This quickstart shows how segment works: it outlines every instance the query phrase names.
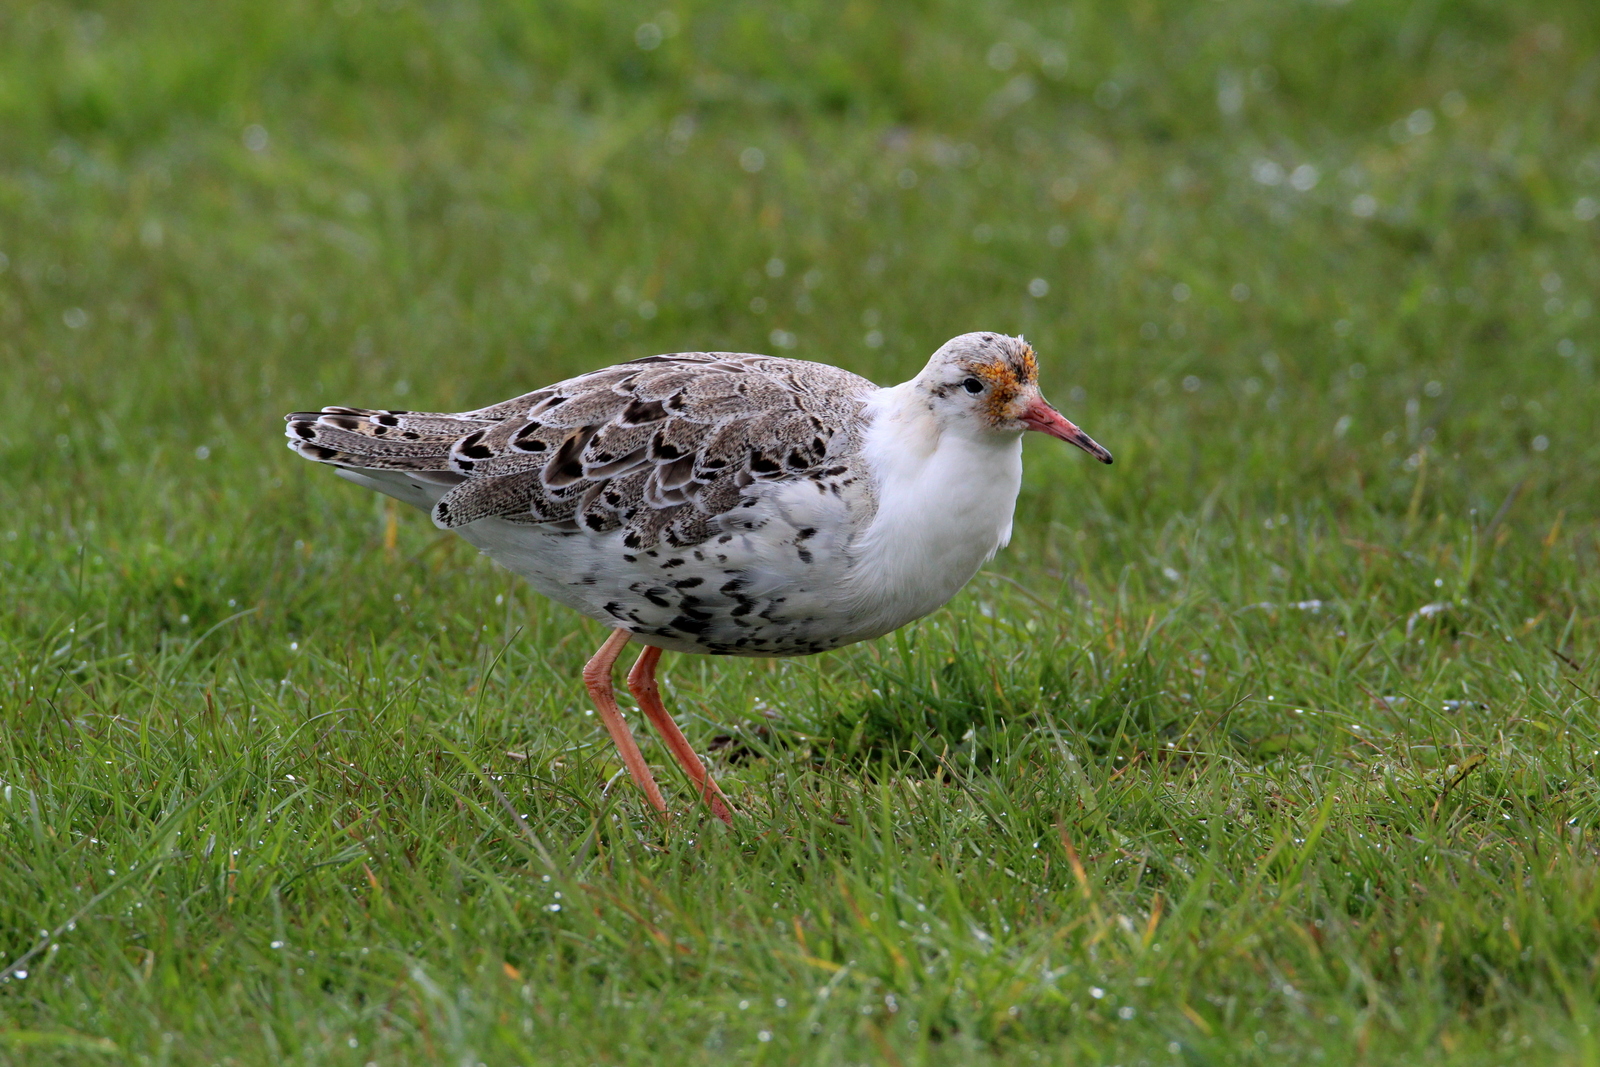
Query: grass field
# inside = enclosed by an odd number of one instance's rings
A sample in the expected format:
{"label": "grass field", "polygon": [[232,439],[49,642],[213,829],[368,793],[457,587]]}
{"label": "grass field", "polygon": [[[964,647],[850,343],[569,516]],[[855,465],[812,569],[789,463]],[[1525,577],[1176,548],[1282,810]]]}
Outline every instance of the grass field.
{"label": "grass field", "polygon": [[[306,2],[17,2],[0,6],[0,963],[0,1064],[1600,1064],[1599,498],[1600,22],[1590,0],[979,4]],[[1107,469],[1055,441],[1030,441],[1015,543],[948,608],[890,638],[800,662],[666,657],[668,701],[745,816],[729,833],[665,776],[682,813],[663,826],[625,782],[576,676],[604,631],[544,602],[453,538],[285,451],[280,414],[330,402],[454,411],[621,359],[681,349],[774,350],[900,381],[953,333],[1025,332],[1041,353],[1046,393],[1118,457]]]}

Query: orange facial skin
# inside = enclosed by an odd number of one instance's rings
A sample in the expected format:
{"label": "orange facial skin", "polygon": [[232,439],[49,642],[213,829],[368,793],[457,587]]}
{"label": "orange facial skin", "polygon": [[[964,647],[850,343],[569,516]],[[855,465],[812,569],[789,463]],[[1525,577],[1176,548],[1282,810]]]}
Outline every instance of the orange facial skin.
{"label": "orange facial skin", "polygon": [[1038,395],[1037,383],[1038,365],[1032,346],[1025,346],[1019,358],[1012,360],[1003,359],[971,366],[974,375],[984,380],[990,387],[983,412],[996,425],[1015,421],[1029,401]]}

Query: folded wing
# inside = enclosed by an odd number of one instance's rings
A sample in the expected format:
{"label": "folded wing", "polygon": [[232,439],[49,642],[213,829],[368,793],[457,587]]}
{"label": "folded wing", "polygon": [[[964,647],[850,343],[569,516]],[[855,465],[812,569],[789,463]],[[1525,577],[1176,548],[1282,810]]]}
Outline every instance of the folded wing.
{"label": "folded wing", "polygon": [[644,549],[664,540],[675,547],[699,544],[718,532],[718,517],[750,505],[761,483],[808,477],[820,479],[833,462],[856,453],[855,429],[863,398],[875,387],[861,377],[821,364],[745,354],[690,353],[646,358],[592,372],[483,409],[452,414],[333,407],[286,416],[290,448],[309,459],[356,471],[393,472],[443,492],[431,509],[435,524],[447,530],[490,517],[577,533],[603,534],[621,530],[625,547]]}

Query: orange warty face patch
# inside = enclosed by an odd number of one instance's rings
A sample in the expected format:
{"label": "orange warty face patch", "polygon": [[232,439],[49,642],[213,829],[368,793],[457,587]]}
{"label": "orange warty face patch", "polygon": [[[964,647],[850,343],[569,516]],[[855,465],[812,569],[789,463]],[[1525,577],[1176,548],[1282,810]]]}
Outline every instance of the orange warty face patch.
{"label": "orange warty face patch", "polygon": [[1037,381],[1038,368],[1037,359],[1033,349],[1028,345],[1024,345],[1021,360],[1021,364],[1016,375],[1021,384],[1029,384]]}
{"label": "orange warty face patch", "polygon": [[1010,407],[1024,388],[1014,369],[1005,360],[996,362],[973,365],[972,370],[990,385],[989,393],[983,405],[984,415],[997,424],[1011,417]]}
{"label": "orange warty face patch", "polygon": [[1017,416],[1012,407],[1024,391],[1034,386],[1037,380],[1038,368],[1037,358],[1031,346],[1024,345],[1020,355],[968,365],[969,371],[989,384],[989,394],[983,403],[983,412],[993,423],[1000,424],[1013,419]]}

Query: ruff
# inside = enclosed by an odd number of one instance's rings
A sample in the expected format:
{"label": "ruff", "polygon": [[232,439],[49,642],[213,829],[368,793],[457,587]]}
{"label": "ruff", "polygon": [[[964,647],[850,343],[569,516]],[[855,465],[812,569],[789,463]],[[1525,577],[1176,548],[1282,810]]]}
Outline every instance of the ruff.
{"label": "ruff", "polygon": [[615,629],[584,671],[585,682],[631,774],[661,812],[666,805],[611,694],[611,666],[629,640],[647,646],[627,679],[636,700],[716,815],[732,820],[724,798],[660,702],[654,671],[662,650],[724,655],[787,656],[822,652],[887,633],[943,606],[1009,538],[1021,474],[1021,434],[1030,428],[1064,439],[1109,464],[1111,455],[1046,403],[1038,391],[1035,353],[1021,338],[973,332],[942,345],[916,379],[886,389],[830,365],[758,355],[702,352],[654,356],[588,373],[485,409],[453,414],[331,407],[287,416],[290,447],[306,458],[336,466],[340,475],[430,512],[437,527],[453,530],[549,597]]}

